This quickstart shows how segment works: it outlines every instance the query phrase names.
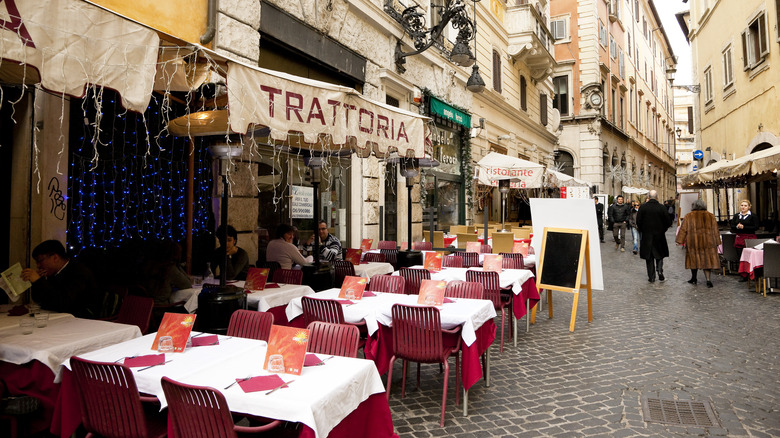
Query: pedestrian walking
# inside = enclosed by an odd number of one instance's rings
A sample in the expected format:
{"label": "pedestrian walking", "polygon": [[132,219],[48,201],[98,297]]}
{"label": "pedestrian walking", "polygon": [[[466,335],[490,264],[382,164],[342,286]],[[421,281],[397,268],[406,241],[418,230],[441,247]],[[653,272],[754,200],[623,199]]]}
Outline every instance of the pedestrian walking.
{"label": "pedestrian walking", "polygon": [[615,249],[624,252],[626,234],[628,223],[630,207],[624,203],[624,198],[620,195],[618,195],[614,204],[609,207],[608,212],[608,218],[613,224],[613,235],[616,245]]}
{"label": "pedestrian walking", "polygon": [[720,268],[720,263],[718,252],[718,247],[721,242],[717,221],[714,215],[707,211],[705,202],[701,199],[697,199],[692,205],[691,211],[683,219],[675,243],[686,246],[685,268],[691,270],[691,279],[687,282],[693,285],[697,284],[697,275],[698,269],[703,269],[707,287],[713,287],[710,270]]}
{"label": "pedestrian walking", "polygon": [[599,203],[598,197],[594,195],[596,214],[597,224],[599,235],[600,242],[604,244],[604,228],[603,224],[604,208],[603,204]]}
{"label": "pedestrian walking", "polygon": [[671,223],[667,210],[663,205],[658,202],[658,194],[656,190],[651,190],[648,194],[648,201],[639,208],[636,219],[638,228],[641,234],[640,249],[639,247],[640,257],[646,261],[647,273],[649,282],[654,282],[657,272],[659,281],[663,282],[665,278],[663,274],[663,258],[669,257],[669,252],[665,234],[666,230],[670,227]]}
{"label": "pedestrian walking", "polygon": [[639,203],[636,201],[632,201],[631,208],[629,212],[629,227],[630,227],[633,239],[633,254],[637,254],[641,235],[637,227],[636,220],[636,216],[638,212],[639,208]]}

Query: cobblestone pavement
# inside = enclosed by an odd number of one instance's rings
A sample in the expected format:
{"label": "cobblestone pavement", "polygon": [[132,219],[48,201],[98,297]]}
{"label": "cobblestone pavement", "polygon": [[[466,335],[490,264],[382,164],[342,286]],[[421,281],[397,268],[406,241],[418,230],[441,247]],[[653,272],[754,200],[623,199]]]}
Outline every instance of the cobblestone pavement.
{"label": "cobblestone pavement", "polygon": [[[491,387],[479,380],[469,391],[469,417],[462,416],[462,406],[455,407],[454,379],[451,375],[444,429],[439,426],[443,374],[436,365],[423,365],[421,390],[415,390],[414,372],[410,370],[405,399],[400,396],[401,361],[397,361],[390,404],[396,432],[402,437],[454,436],[465,437],[550,437],[723,436],[780,437],[780,293],[762,297],[735,276],[713,275],[714,288],[706,288],[702,271],[697,286],[687,284],[691,272],[684,269],[684,250],[673,245],[672,232],[667,233],[671,256],[665,260],[666,282],[648,283],[644,261],[630,251],[619,253],[609,241],[601,245],[605,290],[593,292],[593,322],[588,324],[585,294],[580,299],[575,333],[567,331],[572,299],[568,293],[554,292],[555,317],[548,320],[546,310],[537,314],[536,324],[525,334],[525,319],[520,320],[518,346],[507,345],[503,354],[491,347],[492,371]],[[645,422],[641,402],[643,396],[710,402],[719,423],[716,428],[691,427]]]}

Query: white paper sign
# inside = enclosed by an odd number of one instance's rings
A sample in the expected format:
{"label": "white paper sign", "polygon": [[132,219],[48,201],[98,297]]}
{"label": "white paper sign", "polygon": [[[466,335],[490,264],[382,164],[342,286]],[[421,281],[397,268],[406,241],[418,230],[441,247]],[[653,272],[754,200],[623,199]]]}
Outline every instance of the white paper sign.
{"label": "white paper sign", "polygon": [[314,191],[312,187],[296,186],[291,186],[291,202],[292,218],[297,219],[310,219],[314,217]]}

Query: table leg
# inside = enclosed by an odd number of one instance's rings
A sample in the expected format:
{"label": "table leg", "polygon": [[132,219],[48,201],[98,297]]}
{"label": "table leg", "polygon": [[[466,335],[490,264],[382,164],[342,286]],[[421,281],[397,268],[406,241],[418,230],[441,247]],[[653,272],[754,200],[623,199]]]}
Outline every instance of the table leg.
{"label": "table leg", "polygon": [[464,416],[468,416],[468,390],[464,388],[463,393],[463,402],[464,400],[463,407],[463,414]]}
{"label": "table leg", "polygon": [[[529,332],[530,328],[530,321],[528,312],[527,311],[526,318],[526,332]],[[526,309],[529,309],[530,307],[530,299],[527,299],[526,302]]]}

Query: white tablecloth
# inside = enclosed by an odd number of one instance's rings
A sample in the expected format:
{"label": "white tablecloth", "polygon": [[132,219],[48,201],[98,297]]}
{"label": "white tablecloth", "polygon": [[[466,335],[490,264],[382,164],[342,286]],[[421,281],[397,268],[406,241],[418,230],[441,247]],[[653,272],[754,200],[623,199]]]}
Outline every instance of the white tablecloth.
{"label": "white tablecloth", "polygon": [[393,267],[390,263],[382,262],[371,262],[369,263],[362,263],[354,266],[356,276],[370,278],[374,275],[390,274],[394,271]]}
{"label": "white tablecloth", "polygon": [[[453,303],[443,304],[440,308],[442,328],[447,329],[463,326],[462,339],[469,347],[476,339],[475,331],[485,322],[497,316],[491,301],[483,300],[455,299]],[[346,322],[355,323],[365,321],[370,336],[378,329],[378,323],[388,326],[392,325],[389,317],[392,305],[397,303],[404,304],[417,304],[418,295],[408,295],[373,292],[376,297],[365,297],[354,304],[342,306]],[[287,318],[291,320],[303,313],[300,298],[291,301],[286,310]],[[335,288],[316,293],[316,298],[333,299],[338,297],[340,290]]]}
{"label": "white tablecloth", "polygon": [[[230,410],[234,412],[294,422],[300,422],[312,428],[317,436],[325,436],[372,394],[384,392],[384,387],[374,364],[369,360],[340,357],[334,357],[321,366],[305,367],[300,376],[281,374],[282,380],[293,381],[288,388],[281,389],[268,396],[265,391],[245,394],[238,384],[226,390],[222,389],[239,378],[269,374],[262,370],[266,349],[266,342],[235,337],[219,336],[219,345],[188,348],[182,353],[167,354],[165,359],[172,362],[142,371],[138,368],[132,368],[139,391],[157,396],[163,407],[168,406],[159,382],[163,376],[185,383],[216,388],[224,394]],[[82,355],[85,359],[110,362],[129,356],[141,354],[154,354],[151,348],[155,334],[150,334],[143,337]]]}
{"label": "white tablecloth", "polygon": [[[64,316],[51,319],[45,328],[34,328],[32,334],[26,335],[22,334],[17,322],[15,327],[8,327],[0,330],[0,360],[15,364],[23,364],[35,360],[39,361],[51,369],[59,380],[60,363],[74,355],[78,355],[141,336],[139,328],[134,325],[128,325],[96,320],[91,320]],[[21,318],[2,316],[1,318]]]}
{"label": "white tablecloth", "polygon": [[[0,305],[0,330],[19,328],[19,321],[23,318],[31,318],[30,314],[26,314],[21,316],[8,316],[7,313],[14,305]],[[63,313],[49,313],[49,321],[52,321],[63,318],[74,318],[73,314]]]}
{"label": "white tablecloth", "polygon": [[[521,292],[523,284],[530,279],[534,278],[534,274],[529,270],[525,269],[504,269],[499,275],[499,283],[502,288],[507,288],[511,287],[513,292],[518,295]],[[477,270],[481,272],[482,268],[442,268],[442,271],[431,273],[431,279],[441,281],[466,281],[466,271],[471,270]],[[418,269],[422,269],[422,266],[412,266],[412,268]],[[399,275],[398,270],[392,275]]]}
{"label": "white tablecloth", "polygon": [[280,288],[271,288],[258,291],[247,294],[247,302],[249,308],[256,308],[260,311],[268,311],[271,307],[286,306],[292,299],[314,294],[314,290],[310,287],[306,285],[280,284]]}

